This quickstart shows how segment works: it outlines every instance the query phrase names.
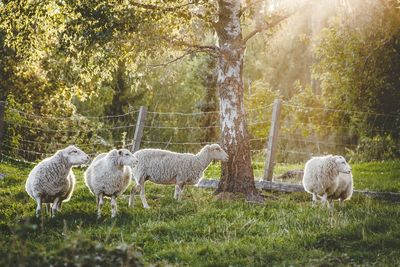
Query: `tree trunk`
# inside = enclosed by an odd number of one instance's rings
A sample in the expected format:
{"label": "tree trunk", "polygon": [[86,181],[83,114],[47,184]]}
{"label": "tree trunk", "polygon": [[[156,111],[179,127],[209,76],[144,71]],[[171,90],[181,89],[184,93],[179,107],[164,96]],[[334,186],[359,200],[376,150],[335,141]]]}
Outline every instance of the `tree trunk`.
{"label": "tree trunk", "polygon": [[243,193],[248,200],[260,199],[257,191],[255,187],[253,171],[251,164],[251,159],[250,148],[244,103],[244,88],[242,76],[243,70],[244,47],[240,20],[240,13],[241,5],[239,0],[219,0],[219,19],[215,27],[217,33],[220,51],[217,68],[218,72],[217,86],[220,99],[221,125],[221,135],[223,147],[229,155],[229,160],[222,163],[222,169],[221,178],[216,193],[228,192],[236,194]]}
{"label": "tree trunk", "polygon": [[[0,98],[0,144],[4,143],[3,142],[3,137],[5,130],[4,120],[5,106],[5,101],[2,100],[2,98]],[[3,148],[0,148],[0,152],[2,149]]]}
{"label": "tree trunk", "polygon": [[123,108],[126,104],[127,106],[127,101],[124,99],[126,92],[128,89],[128,87],[125,80],[125,63],[122,59],[118,61],[118,66],[114,73],[114,82],[113,86],[114,92],[111,105],[108,106],[106,112],[107,115],[120,115],[124,113]]}
{"label": "tree trunk", "polygon": [[216,129],[210,126],[217,126],[218,114],[214,112],[218,110],[217,102],[218,103],[216,83],[217,82],[216,63],[216,59],[213,57],[207,57],[207,70],[203,80],[203,85],[205,89],[205,95],[203,103],[200,106],[201,111],[206,113],[202,121],[201,126],[206,128],[203,135],[202,142],[209,142],[218,139],[218,133]]}

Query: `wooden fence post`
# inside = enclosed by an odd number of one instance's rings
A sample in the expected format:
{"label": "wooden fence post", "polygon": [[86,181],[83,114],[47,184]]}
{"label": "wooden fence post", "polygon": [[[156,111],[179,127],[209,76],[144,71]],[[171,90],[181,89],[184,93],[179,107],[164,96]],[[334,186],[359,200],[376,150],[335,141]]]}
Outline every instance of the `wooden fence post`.
{"label": "wooden fence post", "polygon": [[0,145],[3,141],[3,138],[5,130],[4,120],[5,110],[5,101],[0,101]]}
{"label": "wooden fence post", "polygon": [[139,110],[139,112],[136,125],[133,142],[132,148],[131,149],[132,153],[137,152],[135,151],[139,150],[141,142],[143,136],[144,128],[145,121],[147,113],[147,109],[145,106],[141,106]]}
{"label": "wooden fence post", "polygon": [[273,106],[272,117],[269,135],[269,137],[266,149],[266,158],[264,172],[263,180],[272,181],[273,173],[273,169],[275,164],[276,150],[278,139],[279,125],[279,121],[281,112],[281,108],[282,100],[278,99],[275,99]]}

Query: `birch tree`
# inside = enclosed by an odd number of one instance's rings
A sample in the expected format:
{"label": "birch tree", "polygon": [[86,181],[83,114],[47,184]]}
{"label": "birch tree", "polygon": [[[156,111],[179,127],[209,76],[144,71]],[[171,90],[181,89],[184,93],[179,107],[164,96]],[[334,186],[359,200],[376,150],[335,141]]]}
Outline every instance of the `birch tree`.
{"label": "birch tree", "polygon": [[254,176],[251,162],[251,158],[248,129],[244,104],[243,63],[244,55],[247,41],[258,33],[278,24],[284,18],[279,18],[271,23],[256,21],[257,28],[244,37],[242,32],[241,17],[243,9],[241,0],[218,0],[218,21],[213,25],[218,37],[218,73],[217,86],[219,94],[220,102],[221,141],[229,156],[228,162],[222,163],[222,170],[221,179],[218,187],[216,193],[230,192],[231,193],[243,193],[248,200],[253,201],[258,201],[259,197],[254,184]]}

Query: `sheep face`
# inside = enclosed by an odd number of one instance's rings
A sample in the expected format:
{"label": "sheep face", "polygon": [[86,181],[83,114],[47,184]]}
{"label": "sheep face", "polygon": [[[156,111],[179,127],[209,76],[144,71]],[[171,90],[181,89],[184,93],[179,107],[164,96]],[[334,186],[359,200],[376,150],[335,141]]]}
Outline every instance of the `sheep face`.
{"label": "sheep face", "polygon": [[90,160],[89,156],[84,152],[78,148],[72,145],[69,146],[63,150],[62,149],[62,154],[67,160],[71,165],[80,165],[86,163]]}
{"label": "sheep face", "polygon": [[117,151],[118,155],[118,161],[120,165],[125,165],[129,166],[133,168],[137,165],[138,161],[138,160],[129,150],[125,149],[120,149]]}
{"label": "sheep face", "polygon": [[214,160],[228,161],[229,158],[227,153],[217,144],[211,144],[213,145],[209,145],[208,150],[210,157]]}
{"label": "sheep face", "polygon": [[351,168],[349,164],[346,161],[344,157],[340,156],[335,156],[335,163],[337,164],[339,172],[349,174],[351,172]]}

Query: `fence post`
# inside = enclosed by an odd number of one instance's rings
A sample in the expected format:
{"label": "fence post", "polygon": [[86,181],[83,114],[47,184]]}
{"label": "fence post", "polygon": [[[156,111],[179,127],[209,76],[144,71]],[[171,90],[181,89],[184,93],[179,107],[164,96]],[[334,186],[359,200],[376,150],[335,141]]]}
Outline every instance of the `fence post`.
{"label": "fence post", "polygon": [[131,149],[132,153],[137,152],[135,151],[139,150],[141,142],[143,136],[144,128],[145,121],[147,113],[147,108],[144,106],[140,106],[139,112],[136,125],[133,142],[132,148]]}
{"label": "fence post", "polygon": [[273,107],[271,124],[270,128],[269,137],[266,149],[266,158],[264,172],[263,180],[272,181],[273,174],[273,170],[275,163],[276,150],[278,139],[279,125],[279,121],[281,112],[281,108],[282,100],[278,99],[275,99],[274,102]]}
{"label": "fence post", "polygon": [[0,101],[0,145],[3,141],[3,138],[5,129],[4,122],[5,105],[5,101]]}

